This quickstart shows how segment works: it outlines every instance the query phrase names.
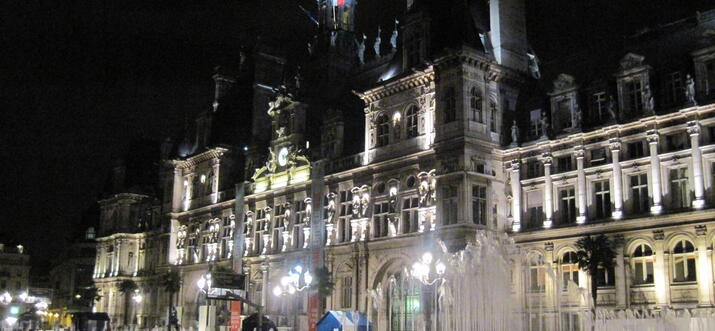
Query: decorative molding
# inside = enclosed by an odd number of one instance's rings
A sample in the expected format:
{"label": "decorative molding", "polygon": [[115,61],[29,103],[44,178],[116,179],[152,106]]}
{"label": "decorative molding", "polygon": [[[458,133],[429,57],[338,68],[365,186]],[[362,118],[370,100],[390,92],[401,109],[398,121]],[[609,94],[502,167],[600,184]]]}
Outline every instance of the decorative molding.
{"label": "decorative molding", "polygon": [[695,232],[697,236],[705,236],[707,233],[707,226],[703,224],[699,225],[695,225]]}
{"label": "decorative molding", "polygon": [[653,232],[653,236],[654,240],[662,240],[665,238],[663,230],[654,230]]}

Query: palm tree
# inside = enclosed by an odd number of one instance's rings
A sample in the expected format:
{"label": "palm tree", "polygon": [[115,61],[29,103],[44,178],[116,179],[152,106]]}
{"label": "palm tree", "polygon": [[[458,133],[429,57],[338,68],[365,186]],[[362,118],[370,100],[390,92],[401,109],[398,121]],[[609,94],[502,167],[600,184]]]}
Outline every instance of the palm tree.
{"label": "palm tree", "polygon": [[137,284],[132,280],[128,279],[122,281],[118,286],[118,291],[124,294],[125,298],[125,304],[124,325],[126,326],[130,325],[128,321],[129,315],[130,297],[138,288]]}
{"label": "palm tree", "polygon": [[90,311],[91,311],[95,303],[99,301],[102,297],[99,293],[99,289],[94,286],[89,286],[91,287],[83,288],[81,291],[79,299],[79,304],[83,307],[88,307]]}
{"label": "palm tree", "polygon": [[615,252],[612,247],[612,243],[610,239],[603,234],[593,237],[587,236],[580,239],[575,243],[578,250],[576,253],[576,258],[579,268],[587,272],[591,279],[591,294],[593,301],[593,317],[595,320],[595,311],[597,303],[597,291],[598,285],[596,277],[599,269],[609,270],[614,266]]}
{"label": "palm tree", "polygon": [[[162,283],[165,291],[169,293],[169,301],[170,313],[174,308],[174,294],[180,291],[181,283],[181,279],[179,273],[175,270],[170,270],[163,276]],[[170,318],[169,321],[169,331],[177,322]],[[178,324],[177,327],[178,330]]]}

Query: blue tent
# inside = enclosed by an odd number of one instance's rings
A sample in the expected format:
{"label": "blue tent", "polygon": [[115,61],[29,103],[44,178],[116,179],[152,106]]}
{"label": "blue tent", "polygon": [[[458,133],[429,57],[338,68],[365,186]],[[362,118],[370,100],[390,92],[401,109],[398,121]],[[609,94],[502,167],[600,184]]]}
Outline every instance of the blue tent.
{"label": "blue tent", "polygon": [[317,324],[317,331],[366,331],[373,330],[373,325],[368,320],[364,313],[355,311],[328,311],[320,320]]}

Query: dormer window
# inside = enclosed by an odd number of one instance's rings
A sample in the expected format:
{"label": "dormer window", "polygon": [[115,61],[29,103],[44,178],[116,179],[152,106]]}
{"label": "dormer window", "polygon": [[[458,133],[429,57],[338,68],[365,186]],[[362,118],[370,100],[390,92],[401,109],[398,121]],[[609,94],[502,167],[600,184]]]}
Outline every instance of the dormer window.
{"label": "dormer window", "polygon": [[625,91],[628,109],[633,113],[641,112],[643,109],[643,96],[642,98],[643,91],[643,87],[640,77],[630,79],[625,82]]}
{"label": "dormer window", "polygon": [[531,111],[530,112],[529,138],[530,137],[534,139],[544,135],[542,123],[541,109],[536,109]]}
{"label": "dormer window", "polygon": [[483,116],[482,99],[479,92],[477,87],[475,86],[471,88],[470,95],[470,109],[471,113],[470,119],[475,122],[484,123]]}
{"label": "dormer window", "polygon": [[390,125],[388,117],[384,113],[378,117],[377,122],[377,147],[386,146],[389,142],[389,125]]}
{"label": "dormer window", "polygon": [[677,106],[682,103],[685,95],[683,83],[683,79],[680,71],[675,71],[665,75],[663,90],[663,104],[669,107]]}
{"label": "dormer window", "polygon": [[591,95],[591,110],[594,123],[600,124],[607,120],[610,120],[610,117],[608,113],[608,103],[605,91],[599,91]]}

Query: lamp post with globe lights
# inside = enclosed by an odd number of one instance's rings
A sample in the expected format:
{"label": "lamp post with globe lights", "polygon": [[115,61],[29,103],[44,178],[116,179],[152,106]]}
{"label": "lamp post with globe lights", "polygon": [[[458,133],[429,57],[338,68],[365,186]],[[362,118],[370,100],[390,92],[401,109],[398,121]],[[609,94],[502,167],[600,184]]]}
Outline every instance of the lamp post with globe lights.
{"label": "lamp post with globe lights", "polygon": [[294,295],[298,292],[301,292],[309,288],[313,281],[313,277],[309,270],[305,269],[305,271],[301,265],[296,265],[289,271],[288,275],[281,277],[279,285],[275,286],[273,290],[273,294],[278,297],[285,296],[292,296],[293,304],[293,329],[298,331],[298,307],[297,303],[299,299]]}
{"label": "lamp post with globe lights", "polygon": [[[408,273],[412,277],[420,281],[422,284],[431,288],[433,298],[430,309],[425,314],[426,320],[425,322],[426,330],[432,330],[432,312],[434,311],[436,321],[438,319],[437,304],[437,293],[439,288],[444,285],[445,281],[444,276],[447,270],[447,265],[440,259],[434,257],[432,252],[428,251],[423,253],[420,259],[414,263]],[[438,322],[434,323],[435,327],[440,324]]]}

